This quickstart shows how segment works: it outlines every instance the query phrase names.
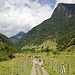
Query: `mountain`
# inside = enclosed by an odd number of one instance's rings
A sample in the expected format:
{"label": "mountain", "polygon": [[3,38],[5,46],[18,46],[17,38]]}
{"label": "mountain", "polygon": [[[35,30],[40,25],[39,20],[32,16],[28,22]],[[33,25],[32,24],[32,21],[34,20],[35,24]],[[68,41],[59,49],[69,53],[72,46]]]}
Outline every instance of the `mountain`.
{"label": "mountain", "polygon": [[[59,40],[60,42],[60,38],[62,42],[63,42],[62,44],[61,42],[61,47],[63,44],[64,43],[67,44],[74,38],[75,38],[74,33],[75,35],[75,4],[65,4],[61,3],[59,4],[58,5],[55,9],[51,17],[51,18],[48,19],[43,22],[37,26],[31,29],[28,33],[24,34],[22,38],[15,43],[16,47],[20,47],[21,48],[27,45],[29,45],[29,46],[33,44],[34,45],[39,45],[48,40],[50,40],[55,42],[59,45],[56,45],[59,46],[60,45],[58,42]],[[62,41],[63,37],[65,40],[66,36],[68,36],[69,40],[68,39],[64,41],[65,42]]]}
{"label": "mountain", "polygon": [[3,42],[4,43],[12,46],[13,44],[13,43],[8,37],[1,33],[0,34],[0,42]]}
{"label": "mountain", "polygon": [[21,31],[22,32],[20,32],[14,36],[10,37],[10,39],[14,42],[15,42],[21,38],[25,33]]}

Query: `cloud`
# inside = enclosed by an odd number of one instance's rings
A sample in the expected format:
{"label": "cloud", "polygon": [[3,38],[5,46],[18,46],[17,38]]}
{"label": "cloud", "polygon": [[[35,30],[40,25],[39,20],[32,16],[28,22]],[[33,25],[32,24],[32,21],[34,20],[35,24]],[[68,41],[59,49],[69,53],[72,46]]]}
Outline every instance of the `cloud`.
{"label": "cloud", "polygon": [[31,0],[21,0],[23,1],[19,0],[11,0],[13,1],[9,0],[0,0],[1,4],[0,2],[0,32],[8,36],[9,37],[19,32],[20,31],[28,32],[30,29],[39,24],[46,19],[47,19],[51,16],[52,12],[52,11],[51,7],[47,4],[41,5],[38,1],[38,0],[33,1]]}

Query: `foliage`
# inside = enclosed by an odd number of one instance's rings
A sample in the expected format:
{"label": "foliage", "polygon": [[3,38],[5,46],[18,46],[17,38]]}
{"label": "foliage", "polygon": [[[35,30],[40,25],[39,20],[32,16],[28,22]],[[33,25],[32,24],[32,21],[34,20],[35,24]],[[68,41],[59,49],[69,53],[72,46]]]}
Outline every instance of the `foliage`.
{"label": "foliage", "polygon": [[6,43],[7,44],[13,46],[13,42],[7,37],[4,35],[0,33],[0,42]]}
{"label": "foliage", "polygon": [[[52,17],[47,20],[46,20],[37,26],[31,29],[31,31],[28,32],[28,33],[24,34],[24,36],[18,41],[15,44],[16,47],[20,47],[20,48],[26,45],[31,45],[31,44],[34,44],[34,45],[39,45],[45,41],[49,39],[54,41],[56,42],[61,39],[60,38],[62,38],[62,37],[70,36],[70,37],[74,35],[75,32],[75,12],[73,12],[75,10],[75,5],[74,4],[59,4],[56,9],[54,10]],[[60,47],[63,46],[63,50],[62,51],[65,49],[65,46],[67,43],[65,44],[65,42],[64,43],[65,45],[62,45]],[[61,40],[61,42],[64,42]],[[68,40],[65,41],[68,42]],[[71,41],[71,38],[70,38]],[[62,44],[62,43],[61,43]],[[58,44],[59,45],[59,44]]]}
{"label": "foliage", "polygon": [[4,43],[0,42],[0,61],[6,60],[10,58],[11,60],[13,57],[13,55],[16,51],[16,49],[11,46]]}
{"label": "foliage", "polygon": [[59,51],[63,51],[69,47],[73,45],[75,45],[75,35],[71,36],[70,34],[69,36],[67,36],[60,38],[57,42],[57,48]]}

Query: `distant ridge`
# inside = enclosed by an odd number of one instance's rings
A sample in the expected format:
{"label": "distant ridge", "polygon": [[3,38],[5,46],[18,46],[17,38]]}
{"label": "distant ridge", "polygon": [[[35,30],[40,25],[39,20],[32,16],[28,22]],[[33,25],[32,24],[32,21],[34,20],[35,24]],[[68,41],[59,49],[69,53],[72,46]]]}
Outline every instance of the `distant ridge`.
{"label": "distant ridge", "polygon": [[25,33],[22,31],[20,32],[14,36],[10,37],[10,39],[14,42],[15,42],[21,38]]}

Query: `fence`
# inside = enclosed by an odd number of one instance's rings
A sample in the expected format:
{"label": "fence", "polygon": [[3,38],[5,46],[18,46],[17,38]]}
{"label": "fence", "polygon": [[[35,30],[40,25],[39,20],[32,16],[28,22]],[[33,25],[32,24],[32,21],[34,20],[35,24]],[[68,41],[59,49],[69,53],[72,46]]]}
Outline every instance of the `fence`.
{"label": "fence", "polygon": [[[21,67],[22,70],[22,72],[25,72],[25,69],[31,64],[31,61],[25,61],[23,60],[23,65],[20,66],[20,63],[18,62],[17,70],[19,71],[16,73],[16,75],[20,75],[20,67]],[[12,71],[11,71],[11,75],[13,75],[14,74],[14,70],[13,69],[14,67],[12,66]],[[21,66],[22,66],[22,67]]]}
{"label": "fence", "polygon": [[75,65],[71,64],[64,63],[60,62],[62,61],[56,62],[52,60],[48,61],[46,59],[46,66],[47,66],[51,67],[49,68],[56,72],[60,74],[58,75],[75,75]]}
{"label": "fence", "polygon": [[[22,75],[23,74],[24,75],[29,66],[33,63],[32,62],[31,60],[21,60],[23,61],[18,62],[20,61],[11,63],[8,61],[7,60],[8,64],[7,65],[4,61],[3,63],[0,67],[0,75]],[[14,64],[16,65],[13,65]]]}

